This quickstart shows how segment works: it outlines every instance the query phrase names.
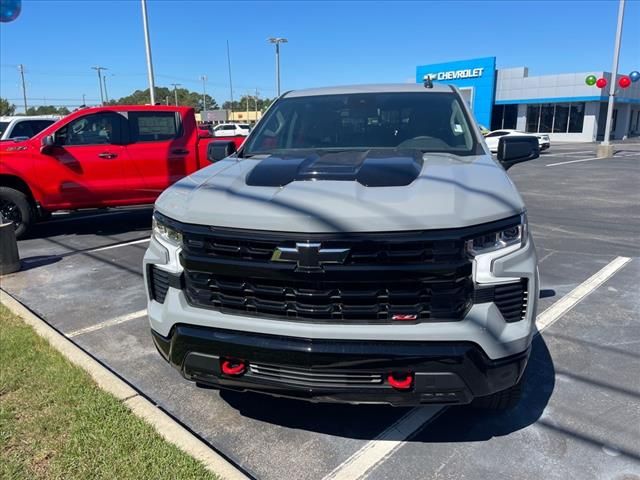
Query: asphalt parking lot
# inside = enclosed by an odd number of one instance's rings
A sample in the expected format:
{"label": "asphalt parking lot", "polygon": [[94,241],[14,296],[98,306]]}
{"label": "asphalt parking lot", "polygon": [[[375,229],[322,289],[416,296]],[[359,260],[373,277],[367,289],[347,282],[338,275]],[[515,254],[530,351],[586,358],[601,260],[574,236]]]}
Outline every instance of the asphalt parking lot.
{"label": "asphalt parking lot", "polygon": [[253,477],[263,479],[412,479],[416,478],[483,479],[640,479],[640,255],[640,144],[621,146],[613,158],[595,159],[595,145],[555,145],[538,159],[509,170],[527,204],[530,227],[539,253],[543,295],[539,305],[539,314],[560,302],[571,292],[606,267],[616,266],[610,277],[546,327],[534,340],[524,398],[516,409],[504,414],[485,414],[466,407],[404,409],[381,406],[328,405],[204,389],[186,381],[157,355],[148,331],[141,263],[150,232],[151,208],[59,215],[36,227],[29,237],[19,242],[23,271],[2,278],[0,286],[121,376]]}

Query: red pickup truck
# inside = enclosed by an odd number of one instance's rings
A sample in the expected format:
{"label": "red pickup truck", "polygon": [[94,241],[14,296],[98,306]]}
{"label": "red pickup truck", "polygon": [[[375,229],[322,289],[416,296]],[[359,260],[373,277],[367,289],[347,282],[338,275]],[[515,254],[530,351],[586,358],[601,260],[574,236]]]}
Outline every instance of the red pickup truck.
{"label": "red pickup truck", "polygon": [[[0,142],[0,215],[15,223],[17,237],[21,236],[32,223],[54,211],[146,204],[151,204],[163,190],[178,180],[207,165],[207,147],[213,137],[198,132],[193,108],[186,107],[155,106],[114,106],[81,109],[67,116],[28,140]],[[232,140],[238,148],[246,137],[215,138],[215,140]]]}

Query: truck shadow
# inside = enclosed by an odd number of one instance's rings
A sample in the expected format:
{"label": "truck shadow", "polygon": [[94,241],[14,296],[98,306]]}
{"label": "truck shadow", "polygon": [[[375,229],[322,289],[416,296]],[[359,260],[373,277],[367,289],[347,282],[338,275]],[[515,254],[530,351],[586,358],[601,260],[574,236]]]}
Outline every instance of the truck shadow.
{"label": "truck shadow", "polygon": [[[555,371],[552,359],[543,337],[539,335],[533,339],[531,356],[525,372],[526,378],[523,397],[516,408],[505,412],[495,412],[478,410],[468,406],[445,407],[437,417],[416,436],[409,440],[415,442],[446,442],[481,441],[494,437],[507,435],[532,425],[541,417],[554,389],[555,381]],[[219,396],[243,416],[285,427],[342,437],[371,440],[411,409],[385,406],[365,405],[316,404],[298,400],[276,398],[255,393],[241,393],[230,391],[221,391]]]}
{"label": "truck shadow", "polygon": [[46,238],[65,235],[92,235],[105,236],[121,234],[139,231],[149,231],[151,227],[152,207],[147,208],[98,210],[79,213],[71,213],[67,215],[54,216],[49,220],[35,224],[21,240],[40,238]]}

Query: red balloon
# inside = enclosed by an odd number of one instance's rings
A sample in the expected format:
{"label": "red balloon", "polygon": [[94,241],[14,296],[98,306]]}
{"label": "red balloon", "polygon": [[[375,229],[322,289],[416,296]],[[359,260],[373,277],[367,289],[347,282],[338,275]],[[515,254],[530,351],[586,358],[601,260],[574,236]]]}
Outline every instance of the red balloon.
{"label": "red balloon", "polygon": [[597,87],[602,89],[602,88],[606,87],[607,83],[607,80],[604,78],[599,78],[596,83],[596,85]]}
{"label": "red balloon", "polygon": [[622,76],[619,80],[619,86],[624,89],[628,88],[631,84],[631,79],[627,76]]}

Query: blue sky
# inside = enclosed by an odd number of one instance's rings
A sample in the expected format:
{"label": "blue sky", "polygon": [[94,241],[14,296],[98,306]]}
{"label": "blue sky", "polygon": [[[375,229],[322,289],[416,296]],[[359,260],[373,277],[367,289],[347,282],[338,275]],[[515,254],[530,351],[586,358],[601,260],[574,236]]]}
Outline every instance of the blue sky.
{"label": "blue sky", "polygon": [[[229,98],[226,51],[226,39],[230,44],[235,99],[257,88],[262,96],[274,96],[275,90],[273,47],[265,41],[269,36],[285,36],[290,42],[282,47],[282,90],[314,86],[357,83],[402,82],[414,79],[416,65],[496,55],[498,67],[528,66],[531,75],[611,69],[618,1],[614,0],[596,1],[517,1],[369,2],[311,2],[293,1],[273,2],[148,0],[148,5],[156,84],[166,86],[175,82],[194,90],[201,91],[200,75],[208,75],[207,91],[220,103]],[[0,95],[20,105],[21,91],[17,64],[25,64],[29,103],[79,104],[84,92],[88,103],[96,103],[100,94],[92,65],[107,66],[109,97],[120,97],[147,85],[140,2],[136,0],[102,1],[23,0],[22,14],[15,22],[0,24]],[[620,68],[622,74],[640,67],[640,0],[627,0]]]}

